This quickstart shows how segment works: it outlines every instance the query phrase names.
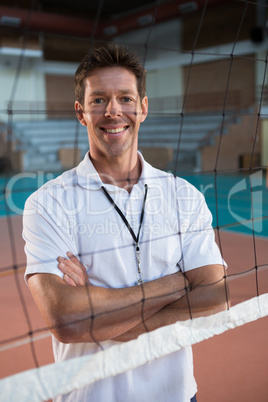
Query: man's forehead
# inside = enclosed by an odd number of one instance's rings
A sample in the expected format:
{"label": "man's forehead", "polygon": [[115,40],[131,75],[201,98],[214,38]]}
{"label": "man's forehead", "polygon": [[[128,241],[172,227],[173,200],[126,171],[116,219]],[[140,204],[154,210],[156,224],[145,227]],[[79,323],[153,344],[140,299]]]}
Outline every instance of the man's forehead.
{"label": "man's forehead", "polygon": [[[124,67],[116,66],[111,67],[104,67],[98,68],[89,73],[85,79],[85,86],[88,87],[95,88],[93,92],[97,92],[100,94],[105,92],[105,90],[114,85],[121,91],[126,93],[134,89],[135,93],[137,89],[137,78],[133,72]],[[99,86],[100,84],[100,88],[96,88]]]}

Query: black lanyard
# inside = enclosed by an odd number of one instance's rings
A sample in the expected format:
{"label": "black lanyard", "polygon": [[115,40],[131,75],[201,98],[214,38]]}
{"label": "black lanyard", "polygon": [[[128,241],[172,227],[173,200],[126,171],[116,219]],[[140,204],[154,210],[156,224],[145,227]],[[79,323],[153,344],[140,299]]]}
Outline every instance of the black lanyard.
{"label": "black lanyard", "polygon": [[131,226],[123,213],[112,198],[104,186],[101,187],[103,191],[107,198],[114,207],[117,212],[120,216],[128,229],[135,243],[136,259],[137,257],[138,267],[138,271],[139,277],[137,278],[138,280],[138,284],[144,283],[142,281],[143,275],[140,269],[140,254],[139,241],[140,233],[143,221],[145,208],[146,198],[147,198],[148,186],[149,185],[145,184],[145,192],[142,209],[140,218],[140,222],[138,231],[137,236],[135,234]]}

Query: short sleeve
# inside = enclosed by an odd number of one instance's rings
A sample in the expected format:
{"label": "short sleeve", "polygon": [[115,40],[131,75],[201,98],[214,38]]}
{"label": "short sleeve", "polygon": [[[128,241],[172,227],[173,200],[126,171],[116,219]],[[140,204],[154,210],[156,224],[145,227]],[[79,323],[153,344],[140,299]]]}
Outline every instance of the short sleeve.
{"label": "short sleeve", "polygon": [[27,265],[25,273],[25,279],[27,283],[28,274],[43,273],[48,273],[55,274],[61,277],[63,276],[57,265],[58,265],[57,258],[60,256],[65,256],[67,251],[77,254],[76,246],[71,233],[68,233],[68,222],[63,212],[60,214],[60,218],[54,213],[52,209],[49,212],[44,208],[35,195],[32,195],[27,199],[24,210],[23,219],[23,237],[25,241],[25,252],[27,259]]}
{"label": "short sleeve", "polygon": [[[208,208],[204,197],[200,192],[190,185],[187,193],[192,195],[189,197],[184,197],[183,202],[184,206],[181,205],[179,200],[179,212],[183,225],[181,232],[182,256],[179,265],[183,272],[204,266],[216,264],[226,265],[226,264],[215,241],[215,233],[212,224],[212,215]],[[188,200],[188,205],[186,206],[187,198]]]}

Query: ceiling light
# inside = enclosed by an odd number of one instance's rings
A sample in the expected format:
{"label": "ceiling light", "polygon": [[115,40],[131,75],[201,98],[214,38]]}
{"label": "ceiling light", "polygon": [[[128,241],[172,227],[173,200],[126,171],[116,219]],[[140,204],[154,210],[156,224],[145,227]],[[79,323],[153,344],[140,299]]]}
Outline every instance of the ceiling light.
{"label": "ceiling light", "polygon": [[103,30],[105,35],[107,36],[111,36],[116,34],[118,31],[117,27],[114,25],[112,26],[110,26],[103,29],[105,30]]}
{"label": "ceiling light", "polygon": [[198,6],[196,2],[194,1],[189,1],[191,2],[184,3],[178,6],[179,11],[182,13],[186,13],[196,11],[198,8]]}
{"label": "ceiling light", "polygon": [[6,16],[1,16],[0,19],[0,25],[10,26],[15,27],[17,27],[21,25],[21,18]]}
{"label": "ceiling light", "polygon": [[146,14],[148,15],[145,15],[137,19],[139,25],[142,26],[148,25],[152,23],[153,21],[153,16],[150,14]]}

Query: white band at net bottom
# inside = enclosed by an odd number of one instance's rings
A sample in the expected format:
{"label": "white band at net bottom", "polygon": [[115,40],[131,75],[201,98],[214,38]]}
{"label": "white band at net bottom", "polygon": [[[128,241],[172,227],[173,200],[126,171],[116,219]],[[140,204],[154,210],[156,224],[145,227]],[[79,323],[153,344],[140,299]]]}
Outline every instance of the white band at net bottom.
{"label": "white band at net bottom", "polygon": [[6,378],[0,381],[1,400],[10,402],[25,401],[37,402],[47,400],[61,394],[65,394],[101,379],[116,375],[137,367],[147,362],[179,350],[187,346],[195,344],[211,337],[268,315],[268,293],[239,304],[225,311],[206,317],[202,317],[176,323],[142,335],[135,340],[124,343],[117,344],[92,356],[84,356],[26,371]]}

